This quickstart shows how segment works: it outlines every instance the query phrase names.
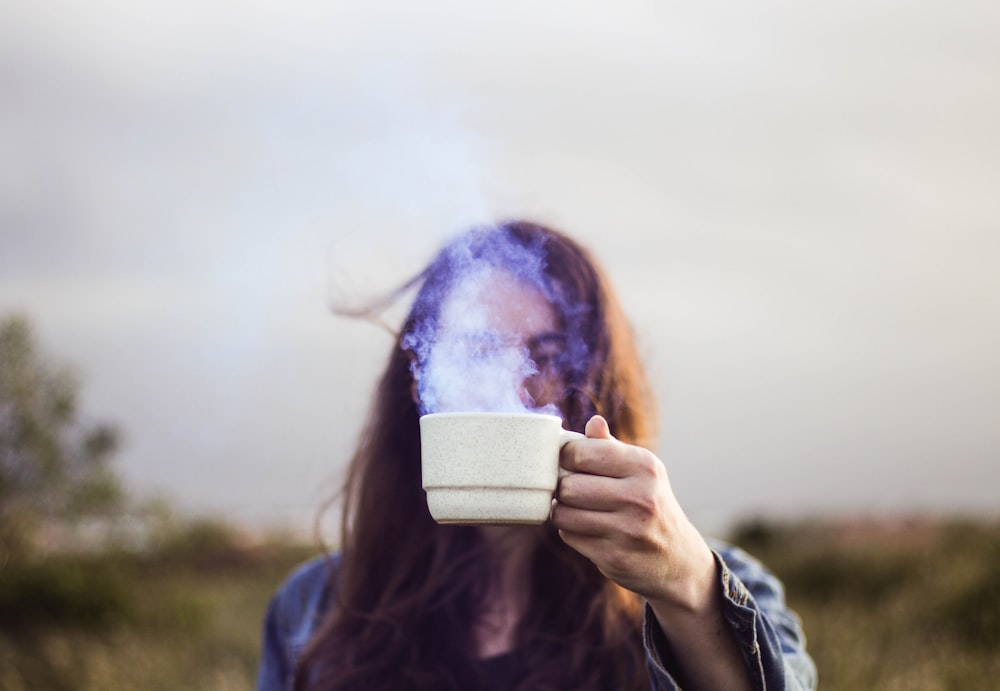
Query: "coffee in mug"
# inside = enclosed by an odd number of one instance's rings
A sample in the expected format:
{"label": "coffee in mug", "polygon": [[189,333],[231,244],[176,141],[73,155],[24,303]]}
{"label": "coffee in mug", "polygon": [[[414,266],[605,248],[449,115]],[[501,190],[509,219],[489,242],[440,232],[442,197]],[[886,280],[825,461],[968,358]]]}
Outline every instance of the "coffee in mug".
{"label": "coffee in mug", "polygon": [[562,419],[552,415],[529,413],[448,412],[428,414],[420,418],[422,481],[431,515],[440,524],[541,524],[547,519],[559,475],[559,452],[564,444],[584,435],[562,429]]}

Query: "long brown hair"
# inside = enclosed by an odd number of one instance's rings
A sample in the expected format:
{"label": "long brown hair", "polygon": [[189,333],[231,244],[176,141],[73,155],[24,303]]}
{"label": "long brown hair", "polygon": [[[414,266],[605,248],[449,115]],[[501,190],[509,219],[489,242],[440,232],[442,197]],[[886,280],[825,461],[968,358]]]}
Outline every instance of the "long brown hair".
{"label": "long brown hair", "polygon": [[[539,257],[538,269],[546,292],[560,311],[569,350],[586,349],[583,364],[569,365],[564,373],[567,391],[560,408],[567,428],[581,431],[592,414],[603,414],[617,439],[648,446],[653,443],[655,413],[649,388],[637,356],[631,332],[605,279],[587,251],[563,234],[535,223],[516,221],[470,231],[445,247],[422,273],[404,287],[420,287],[376,391],[370,415],[345,479],[340,570],[331,578],[337,605],[326,617],[301,658],[296,673],[296,689],[470,689],[481,685],[474,630],[496,568],[495,558],[477,528],[437,525],[428,512],[420,480],[419,411],[414,395],[414,369],[420,368],[405,345],[432,322],[468,259],[504,267],[509,261],[499,247],[529,249]],[[637,596],[605,578],[591,562],[564,544],[549,523],[539,527],[531,567],[530,602],[517,634],[518,689],[648,689],[641,635],[642,604]]]}

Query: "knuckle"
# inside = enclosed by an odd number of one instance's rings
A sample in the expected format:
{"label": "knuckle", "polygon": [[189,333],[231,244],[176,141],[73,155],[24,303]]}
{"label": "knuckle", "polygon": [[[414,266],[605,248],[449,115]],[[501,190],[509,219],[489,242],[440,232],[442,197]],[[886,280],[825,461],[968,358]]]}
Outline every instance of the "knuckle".
{"label": "knuckle", "polygon": [[615,546],[608,550],[605,556],[604,562],[605,568],[608,572],[617,574],[629,572],[630,559],[627,552],[619,547]]}
{"label": "knuckle", "polygon": [[555,507],[550,514],[550,519],[554,527],[560,530],[565,531],[574,532],[574,527],[571,521],[567,515],[565,509],[561,507]]}
{"label": "knuckle", "polygon": [[571,505],[576,506],[587,497],[587,487],[585,478],[579,475],[567,475],[560,480],[558,496],[559,500]]}
{"label": "knuckle", "polygon": [[630,510],[637,520],[644,523],[654,518],[659,512],[656,497],[649,493],[644,491],[638,491],[630,494],[628,498],[628,502]]}
{"label": "knuckle", "polygon": [[571,478],[571,476],[565,476],[559,480],[558,491],[557,496],[560,501],[566,500],[572,498],[573,494],[573,486],[575,483]]}
{"label": "knuckle", "polygon": [[580,466],[580,453],[570,445],[568,445],[563,447],[563,456],[564,464],[568,469],[575,470]]}
{"label": "knuckle", "polygon": [[644,449],[638,449],[635,455],[634,463],[638,474],[648,477],[657,477],[661,468],[661,464],[658,458],[648,451]]}

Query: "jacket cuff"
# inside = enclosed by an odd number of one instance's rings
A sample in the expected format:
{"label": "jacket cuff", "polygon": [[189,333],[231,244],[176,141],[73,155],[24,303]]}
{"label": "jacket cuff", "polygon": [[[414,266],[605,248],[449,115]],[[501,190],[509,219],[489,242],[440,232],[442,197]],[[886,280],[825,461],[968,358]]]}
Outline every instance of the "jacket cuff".
{"label": "jacket cuff", "polygon": [[[719,553],[713,549],[713,555],[716,561],[718,582],[723,596],[722,613],[738,645],[755,689],[765,691],[764,665],[758,634],[760,612],[749,591],[739,578],[731,571]],[[674,675],[677,669],[677,662],[650,606],[646,603],[643,624],[643,642],[647,656],[647,664],[656,690],[661,691],[679,691],[680,687]]]}

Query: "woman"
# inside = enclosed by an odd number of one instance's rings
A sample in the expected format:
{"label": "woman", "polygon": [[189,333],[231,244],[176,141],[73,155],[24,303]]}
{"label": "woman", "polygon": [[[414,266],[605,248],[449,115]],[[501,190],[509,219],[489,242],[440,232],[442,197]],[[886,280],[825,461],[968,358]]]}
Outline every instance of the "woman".
{"label": "woman", "polygon": [[[417,278],[399,291],[420,287],[377,390],[369,420],[347,475],[341,552],[304,565],[284,584],[268,608],[258,689],[622,689],[812,689],[816,673],[795,615],[785,609],[780,584],[749,557],[733,548],[709,545],[686,518],[672,492],[664,465],[652,454],[654,408],[628,326],[604,278],[587,252],[563,234],[532,223],[515,222],[470,231],[447,246]],[[587,435],[564,446],[559,462],[564,470],[549,519],[543,526],[440,526],[430,518],[421,486],[418,418],[422,413],[467,409],[507,410],[513,407],[559,413],[566,427]]]}

